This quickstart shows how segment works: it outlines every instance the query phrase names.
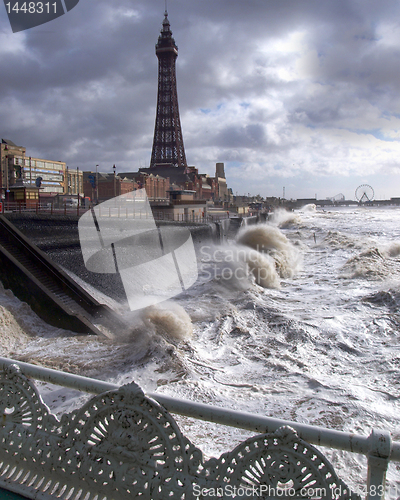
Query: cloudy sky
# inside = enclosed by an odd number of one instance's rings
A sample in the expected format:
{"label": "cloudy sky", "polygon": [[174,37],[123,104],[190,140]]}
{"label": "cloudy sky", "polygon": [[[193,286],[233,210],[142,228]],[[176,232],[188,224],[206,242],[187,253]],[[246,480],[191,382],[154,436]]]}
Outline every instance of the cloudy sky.
{"label": "cloudy sky", "polygon": [[[235,193],[282,197],[284,189],[286,198],[332,197],[341,193],[352,200],[357,186],[370,183],[377,199],[400,195],[400,1],[389,0],[168,0],[168,10],[173,35],[179,48],[177,71],[179,105],[187,160],[203,173],[214,174],[216,162],[224,162],[228,184]],[[81,0],[68,14],[46,24],[18,33],[12,33],[5,9],[0,7],[0,89],[1,93],[0,136],[27,148],[27,155],[64,161],[71,167],[93,170],[98,163],[101,171],[110,172],[115,162],[119,173],[149,166],[153,138],[157,92],[157,61],[155,50],[165,8],[165,0]]]}

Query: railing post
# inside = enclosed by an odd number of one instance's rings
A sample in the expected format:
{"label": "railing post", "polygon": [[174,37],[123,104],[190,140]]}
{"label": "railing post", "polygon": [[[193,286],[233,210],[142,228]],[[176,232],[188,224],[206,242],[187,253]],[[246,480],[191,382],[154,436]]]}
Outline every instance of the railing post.
{"label": "railing post", "polygon": [[385,496],[386,473],[389,461],[391,450],[391,437],[389,432],[384,430],[377,430],[373,429],[368,439],[370,444],[369,448],[368,459],[367,500],[383,500]]}

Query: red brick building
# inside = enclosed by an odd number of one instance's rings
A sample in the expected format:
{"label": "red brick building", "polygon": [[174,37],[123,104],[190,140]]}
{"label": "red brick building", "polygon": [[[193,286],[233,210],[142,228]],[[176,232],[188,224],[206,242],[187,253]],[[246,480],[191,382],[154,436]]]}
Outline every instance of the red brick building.
{"label": "red brick building", "polygon": [[150,173],[140,171],[138,172],[130,172],[120,173],[119,175],[134,182],[134,189],[140,189],[145,188],[147,196],[151,200],[164,200],[169,198],[168,192],[170,188],[170,179],[160,175],[156,172]]}
{"label": "red brick building", "polygon": [[84,196],[90,199],[91,202],[95,203],[99,203],[120,195],[133,191],[135,188],[135,184],[133,180],[119,175],[115,175],[112,173],[107,173],[83,172],[83,186]]}

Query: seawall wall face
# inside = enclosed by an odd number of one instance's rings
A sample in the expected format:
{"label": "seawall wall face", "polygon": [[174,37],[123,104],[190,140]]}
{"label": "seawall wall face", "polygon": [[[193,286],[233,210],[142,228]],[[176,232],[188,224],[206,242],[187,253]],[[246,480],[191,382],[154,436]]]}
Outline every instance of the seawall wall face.
{"label": "seawall wall face", "polygon": [[198,224],[177,222],[161,221],[157,221],[157,225],[162,226],[166,226],[170,225],[182,227],[186,227],[190,231],[195,245],[198,245],[211,240],[215,242],[219,242],[220,234],[217,225],[219,223],[210,223]]}
{"label": "seawall wall face", "polygon": [[[43,250],[72,245],[79,244],[78,223],[79,217],[75,215],[53,215],[29,213],[11,213],[6,215],[9,220],[24,234]],[[229,220],[227,219],[216,223],[211,222],[202,224],[180,222],[162,221],[156,221],[157,225],[162,226],[166,226],[170,225],[183,227],[187,227],[190,231],[195,244],[202,243],[207,240],[212,240],[217,243],[226,233],[229,226]],[[218,226],[223,227],[222,231]]]}
{"label": "seawall wall face", "polygon": [[[7,218],[26,236],[55,262],[63,268],[72,273],[85,282],[119,303],[126,301],[126,294],[119,274],[101,274],[88,271],[84,263],[79,240],[78,225],[79,217],[75,215],[41,214],[30,213],[26,214],[13,213],[7,214]],[[220,242],[221,234],[215,223],[202,224],[180,223],[172,223],[168,221],[159,221],[160,225],[166,226],[173,224],[188,228],[191,232],[196,250],[203,244],[216,243]]]}
{"label": "seawall wall face", "polygon": [[259,217],[257,216],[250,216],[242,219],[242,224],[243,226],[254,225],[258,223],[259,221]]}
{"label": "seawall wall face", "polygon": [[18,262],[10,255],[4,252],[0,252],[0,279],[5,288],[12,290],[14,294],[22,301],[29,303],[38,316],[48,323],[56,327],[74,331],[78,333],[88,333],[88,328],[77,318],[67,313],[62,305],[56,299],[50,300],[46,291],[41,284],[31,275],[29,280]]}

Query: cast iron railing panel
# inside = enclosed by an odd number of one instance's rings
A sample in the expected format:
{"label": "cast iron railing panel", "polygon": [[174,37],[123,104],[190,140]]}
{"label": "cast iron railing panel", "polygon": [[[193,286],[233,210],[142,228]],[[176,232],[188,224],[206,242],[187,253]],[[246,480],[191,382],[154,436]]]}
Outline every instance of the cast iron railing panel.
{"label": "cast iron railing panel", "polygon": [[[201,451],[182,434],[175,420],[166,409],[153,399],[145,395],[139,386],[133,383],[98,394],[80,408],[57,419],[43,402],[33,383],[21,370],[43,372],[42,379],[58,383],[64,378],[68,387],[73,382],[77,388],[89,392],[98,392],[108,384],[102,382],[44,369],[23,363],[19,366],[2,358],[0,364],[3,369],[0,375],[0,486],[30,498],[75,500],[176,499],[186,500],[216,496],[223,498],[245,498],[359,499],[336,474],[332,466],[322,453],[299,436],[291,426],[283,425],[276,430],[251,437],[220,457],[205,460]],[[383,434],[372,438],[371,443],[378,442],[374,460],[381,461],[385,471],[392,444]],[[384,498],[382,476],[382,489],[375,488],[368,498]],[[374,484],[373,471],[369,471],[370,486]],[[210,407],[210,413],[218,410]]]}

